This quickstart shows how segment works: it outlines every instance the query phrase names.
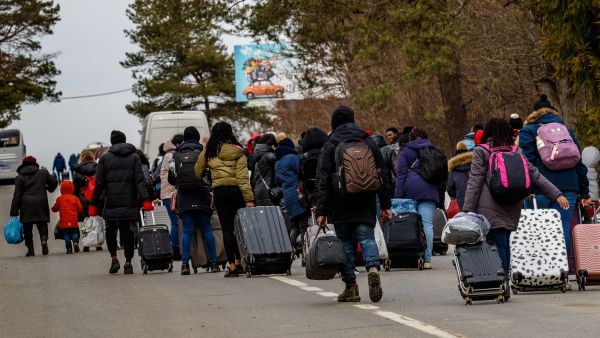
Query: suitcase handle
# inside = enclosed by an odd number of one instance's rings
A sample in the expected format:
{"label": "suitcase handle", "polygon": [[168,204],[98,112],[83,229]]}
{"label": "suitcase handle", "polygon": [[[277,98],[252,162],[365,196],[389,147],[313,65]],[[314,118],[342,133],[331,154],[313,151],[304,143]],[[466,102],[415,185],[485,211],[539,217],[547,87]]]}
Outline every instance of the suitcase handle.
{"label": "suitcase handle", "polygon": [[537,210],[538,208],[537,204],[536,195],[534,194],[532,194],[528,197],[527,198],[532,200],[533,204],[533,210]]}
{"label": "suitcase handle", "polygon": [[[140,216],[141,226],[144,227],[146,226],[145,221],[144,215],[145,211],[142,209],[140,209]],[[150,212],[153,224],[156,224],[154,212],[153,210],[151,211]]]}

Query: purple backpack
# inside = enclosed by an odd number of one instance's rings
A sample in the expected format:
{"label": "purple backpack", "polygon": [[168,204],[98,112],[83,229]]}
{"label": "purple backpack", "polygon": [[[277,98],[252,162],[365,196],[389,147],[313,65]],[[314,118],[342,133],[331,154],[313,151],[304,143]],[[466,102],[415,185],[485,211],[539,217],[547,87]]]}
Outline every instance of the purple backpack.
{"label": "purple backpack", "polygon": [[488,186],[493,199],[497,203],[503,205],[511,205],[519,202],[531,194],[531,184],[528,164],[526,159],[522,153],[518,152],[516,146],[491,148],[489,144],[482,144],[481,146],[491,153],[489,160],[489,172],[490,178]]}
{"label": "purple backpack", "polygon": [[555,170],[561,170],[573,168],[577,165],[581,157],[579,149],[577,145],[574,141],[567,127],[560,123],[550,123],[540,125],[537,132],[536,143],[539,154],[543,163],[548,169]]}

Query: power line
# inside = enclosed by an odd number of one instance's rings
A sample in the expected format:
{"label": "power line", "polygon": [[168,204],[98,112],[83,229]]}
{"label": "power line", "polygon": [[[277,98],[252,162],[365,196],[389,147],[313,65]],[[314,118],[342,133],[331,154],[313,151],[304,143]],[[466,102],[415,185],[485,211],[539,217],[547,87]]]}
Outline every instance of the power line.
{"label": "power line", "polygon": [[124,89],[113,91],[100,93],[84,95],[79,96],[61,97],[60,100],[65,100],[80,99],[96,97],[112,95],[127,92],[132,91],[131,87],[130,88]]}

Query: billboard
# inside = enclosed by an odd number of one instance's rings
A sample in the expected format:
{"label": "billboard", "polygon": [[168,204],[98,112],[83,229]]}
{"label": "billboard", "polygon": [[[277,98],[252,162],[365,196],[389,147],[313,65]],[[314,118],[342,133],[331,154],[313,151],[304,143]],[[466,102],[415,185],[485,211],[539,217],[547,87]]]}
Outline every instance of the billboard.
{"label": "billboard", "polygon": [[283,55],[288,53],[286,45],[276,44],[270,44],[266,45],[235,45],[234,50],[235,65],[236,99],[237,102],[247,102],[254,103],[276,99],[285,99],[299,98],[291,74],[293,74],[293,61]]}

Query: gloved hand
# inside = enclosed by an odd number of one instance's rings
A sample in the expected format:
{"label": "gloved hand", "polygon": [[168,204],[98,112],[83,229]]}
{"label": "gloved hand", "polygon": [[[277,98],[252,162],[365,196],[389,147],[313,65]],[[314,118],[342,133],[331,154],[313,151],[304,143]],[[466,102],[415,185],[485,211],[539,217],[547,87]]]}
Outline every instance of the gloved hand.
{"label": "gloved hand", "polygon": [[143,211],[149,212],[154,210],[154,206],[152,202],[153,201],[147,200],[143,202]]}
{"label": "gloved hand", "polygon": [[95,206],[91,205],[90,205],[88,209],[88,213],[90,217],[98,216],[97,215],[97,208]]}

